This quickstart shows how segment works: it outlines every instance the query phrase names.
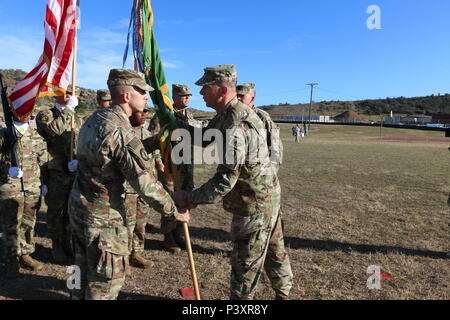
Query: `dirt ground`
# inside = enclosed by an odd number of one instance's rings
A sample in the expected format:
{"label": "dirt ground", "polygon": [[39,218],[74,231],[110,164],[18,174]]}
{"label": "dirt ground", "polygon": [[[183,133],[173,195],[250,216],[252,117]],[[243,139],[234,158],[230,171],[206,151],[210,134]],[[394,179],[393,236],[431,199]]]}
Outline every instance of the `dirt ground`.
{"label": "dirt ground", "polygon": [[[413,139],[408,141],[389,141],[375,140],[380,134],[379,129],[344,126],[313,126],[309,136],[298,143],[294,143],[290,125],[282,125],[284,148],[284,161],[280,174],[285,225],[285,238],[295,278],[291,294],[292,300],[354,300],[431,299],[446,300],[450,299],[450,275],[449,260],[444,257],[449,249],[449,212],[447,198],[449,190],[449,153],[446,144],[429,140],[443,138],[443,133],[383,128],[385,136]],[[220,203],[202,206],[192,211],[191,233],[194,255],[202,297],[207,300],[228,299],[231,245],[229,240],[230,214],[224,211]],[[155,262],[155,267],[145,270],[133,268],[119,296],[120,300],[140,300],[183,299],[178,290],[182,288],[192,288],[187,254],[172,255],[161,248],[162,236],[159,231],[159,216],[154,212],[150,215],[144,256]],[[36,228],[36,250],[34,257],[46,263],[44,269],[35,273],[23,270],[19,280],[9,281],[0,275],[0,299],[47,300],[69,299],[67,267],[52,263],[50,244],[47,234],[45,209],[40,211]],[[378,266],[381,271],[392,276],[381,280],[381,289],[368,289],[367,283],[370,276],[367,272],[368,266]],[[196,167],[196,186],[201,186],[214,172],[214,167],[205,165]],[[256,294],[256,299],[273,299],[274,295],[267,278],[263,277]]]}

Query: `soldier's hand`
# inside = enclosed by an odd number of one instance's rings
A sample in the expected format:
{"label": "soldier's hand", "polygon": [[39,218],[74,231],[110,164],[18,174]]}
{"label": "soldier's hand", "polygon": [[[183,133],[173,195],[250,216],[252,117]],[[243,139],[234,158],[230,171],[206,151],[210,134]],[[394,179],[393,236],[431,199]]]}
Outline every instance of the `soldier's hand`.
{"label": "soldier's hand", "polygon": [[77,171],[78,167],[78,162],[77,160],[73,160],[68,163],[68,168],[71,173],[72,171],[72,173]]}
{"label": "soldier's hand", "polygon": [[179,214],[176,219],[178,221],[182,222],[189,223],[190,219],[190,215],[189,210],[183,208],[179,208],[177,207]]}
{"label": "soldier's hand", "polygon": [[44,197],[48,194],[48,189],[47,185],[41,185],[41,196]]}
{"label": "soldier's hand", "polygon": [[10,167],[8,171],[8,174],[11,178],[15,179],[19,179],[23,177],[23,172],[20,168],[16,167]]}
{"label": "soldier's hand", "polygon": [[158,163],[156,167],[158,171],[163,172],[164,172],[165,168],[164,164],[162,163]]}
{"label": "soldier's hand", "polygon": [[71,96],[67,103],[66,102],[66,107],[67,107],[73,110],[74,109],[77,107],[79,102],[77,97],[75,96]]}

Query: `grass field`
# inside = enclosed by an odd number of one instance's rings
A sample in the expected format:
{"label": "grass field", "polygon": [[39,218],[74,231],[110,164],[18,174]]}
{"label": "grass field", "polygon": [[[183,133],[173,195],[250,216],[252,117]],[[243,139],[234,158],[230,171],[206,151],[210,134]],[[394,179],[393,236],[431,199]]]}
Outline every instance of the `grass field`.
{"label": "grass field", "polygon": [[[284,161],[280,174],[285,225],[285,237],[295,278],[290,299],[450,299],[450,269],[445,254],[449,249],[449,212],[447,200],[449,190],[449,142],[429,142],[424,139],[443,139],[443,132],[420,131],[382,128],[382,137],[411,138],[411,141],[381,141],[379,128],[343,126],[312,126],[310,135],[299,143],[294,143],[289,125],[281,125],[284,145]],[[230,267],[229,258],[231,247],[228,233],[232,216],[223,210],[220,202],[214,205],[202,206],[192,212],[191,234],[201,293],[204,299],[228,299]],[[181,288],[192,287],[186,254],[172,255],[160,248],[159,217],[155,213],[150,217],[151,225],[147,236],[145,256],[153,260],[157,266],[149,270],[133,269],[120,295],[119,299],[183,299],[177,291]],[[67,299],[69,295],[66,285],[66,267],[51,264],[50,242],[46,237],[45,214],[40,213],[37,228],[37,248],[35,256],[47,263],[43,270],[35,274],[26,271],[20,280],[11,282],[0,277],[0,298],[25,299]],[[367,268],[374,264],[393,277],[382,281],[380,290],[367,289]],[[267,280],[264,276],[256,294],[256,299],[273,299],[273,293]],[[199,166],[196,172],[196,185],[203,183],[213,174],[215,167]]]}

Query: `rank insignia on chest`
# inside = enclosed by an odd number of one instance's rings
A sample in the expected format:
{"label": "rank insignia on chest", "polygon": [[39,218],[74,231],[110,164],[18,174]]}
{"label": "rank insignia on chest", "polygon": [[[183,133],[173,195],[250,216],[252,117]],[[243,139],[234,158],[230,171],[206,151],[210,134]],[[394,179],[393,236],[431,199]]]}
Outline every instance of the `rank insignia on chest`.
{"label": "rank insignia on chest", "polygon": [[141,157],[146,161],[150,160],[149,159],[149,156],[145,149],[143,147],[140,151]]}

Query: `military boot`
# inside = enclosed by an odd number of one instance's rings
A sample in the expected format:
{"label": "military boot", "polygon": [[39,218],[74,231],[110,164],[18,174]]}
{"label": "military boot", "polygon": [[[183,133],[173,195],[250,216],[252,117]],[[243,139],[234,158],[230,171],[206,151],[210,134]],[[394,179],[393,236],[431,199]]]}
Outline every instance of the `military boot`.
{"label": "military boot", "polygon": [[52,239],[52,253],[54,262],[58,264],[63,264],[67,263],[68,259],[68,258],[63,248],[62,243],[59,239]]}
{"label": "military boot", "polygon": [[27,255],[21,255],[19,258],[19,262],[20,266],[24,268],[28,268],[34,271],[38,271],[42,269],[44,266],[44,264],[32,258],[31,256]]}
{"label": "military boot", "polygon": [[154,263],[150,260],[148,260],[143,257],[138,253],[134,251],[133,251],[131,255],[130,256],[130,260],[129,258],[130,265],[137,268],[146,269],[150,268],[154,266]]}
{"label": "military boot", "polygon": [[[179,248],[183,249],[181,250],[186,250],[186,244],[184,238],[184,236],[183,227],[181,223],[177,223],[177,226],[175,230],[173,230],[173,236],[175,241]],[[192,244],[191,245],[192,247]]]}
{"label": "military boot", "polygon": [[6,277],[9,279],[14,279],[19,277],[20,275],[19,268],[20,270],[18,259],[19,258],[15,257],[13,258],[9,258],[5,265],[6,271]]}
{"label": "military boot", "polygon": [[164,234],[164,238],[163,245],[169,252],[176,254],[181,252],[181,249],[174,239],[173,234],[174,233],[170,232],[166,234]]}

